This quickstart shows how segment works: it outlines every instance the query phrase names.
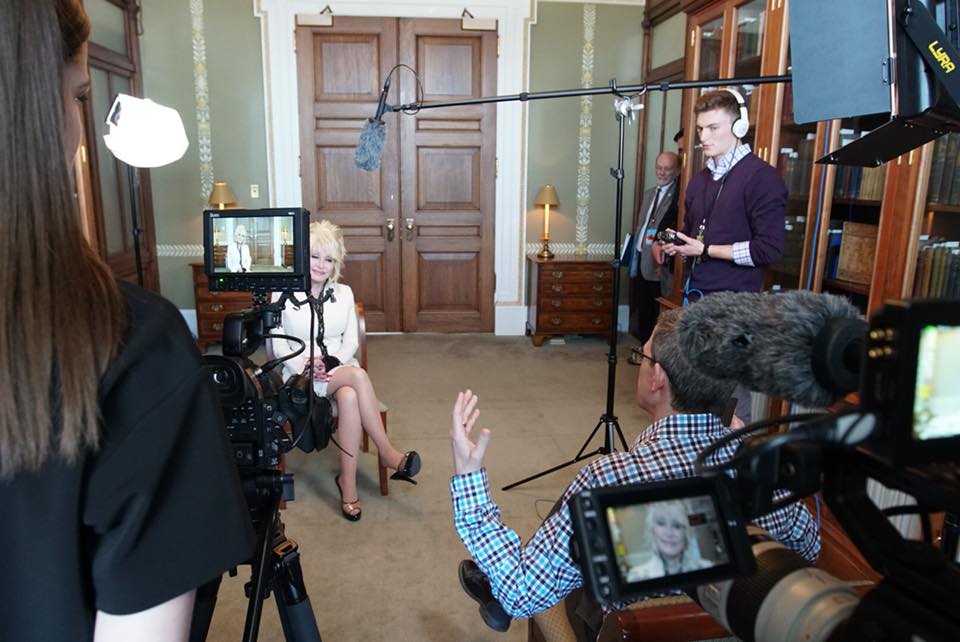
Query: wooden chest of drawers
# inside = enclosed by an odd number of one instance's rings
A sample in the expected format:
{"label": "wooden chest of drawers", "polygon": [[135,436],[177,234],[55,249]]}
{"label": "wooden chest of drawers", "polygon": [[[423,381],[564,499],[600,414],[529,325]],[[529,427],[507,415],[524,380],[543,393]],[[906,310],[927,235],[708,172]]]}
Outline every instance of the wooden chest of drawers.
{"label": "wooden chest of drawers", "polygon": [[527,332],[532,335],[534,346],[540,346],[548,336],[566,334],[588,334],[609,335],[612,323],[611,313],[613,294],[613,278],[612,257],[577,257],[570,255],[558,255],[553,259],[543,259],[531,253],[527,258],[531,266]]}
{"label": "wooden chest of drawers", "polygon": [[222,342],[223,321],[226,314],[252,307],[252,294],[240,292],[211,292],[206,288],[208,283],[203,264],[192,263],[194,290],[197,319],[198,347],[204,353],[210,344]]}

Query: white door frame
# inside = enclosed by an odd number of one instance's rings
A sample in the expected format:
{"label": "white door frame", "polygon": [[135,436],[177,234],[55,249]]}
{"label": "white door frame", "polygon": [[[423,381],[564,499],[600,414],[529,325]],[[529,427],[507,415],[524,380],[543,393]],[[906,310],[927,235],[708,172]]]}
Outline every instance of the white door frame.
{"label": "white door frame", "polygon": [[[260,19],[265,101],[268,180],[271,207],[303,205],[298,161],[300,152],[296,54],[294,48],[294,35],[297,14],[318,14],[328,3],[323,0],[253,0],[254,15]],[[525,333],[526,307],[523,298],[525,227],[527,112],[524,102],[497,103],[496,154],[499,166],[495,189],[495,333],[499,335],[519,335]],[[477,18],[497,19],[500,50],[497,65],[497,94],[517,94],[526,91],[529,54],[529,26],[533,18],[535,0],[469,0],[469,10]],[[335,0],[329,3],[335,20],[338,15],[460,19],[464,6],[464,1],[437,0]]]}

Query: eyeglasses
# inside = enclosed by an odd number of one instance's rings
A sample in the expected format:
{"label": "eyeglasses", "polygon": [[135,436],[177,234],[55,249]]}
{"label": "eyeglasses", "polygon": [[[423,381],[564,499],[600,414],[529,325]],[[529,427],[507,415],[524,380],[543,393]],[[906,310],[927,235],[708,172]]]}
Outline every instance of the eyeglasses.
{"label": "eyeglasses", "polygon": [[645,354],[645,353],[641,352],[640,353],[636,353],[643,359],[647,359],[653,364],[659,364],[659,361],[652,357]]}
{"label": "eyeglasses", "polygon": [[628,359],[628,362],[634,365],[638,366],[642,364],[642,360],[645,359],[649,360],[653,364],[659,364],[660,362],[654,358],[646,354],[640,349],[634,349]]}

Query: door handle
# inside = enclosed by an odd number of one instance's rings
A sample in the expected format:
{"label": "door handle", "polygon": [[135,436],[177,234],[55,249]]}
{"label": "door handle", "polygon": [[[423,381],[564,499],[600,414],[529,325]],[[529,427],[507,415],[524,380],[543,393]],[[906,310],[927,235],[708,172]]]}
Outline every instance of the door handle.
{"label": "door handle", "polygon": [[406,240],[409,241],[413,241],[414,237],[414,218],[406,218],[405,221],[405,226],[404,226],[407,231]]}
{"label": "door handle", "polygon": [[396,224],[395,226],[395,219],[388,217],[386,226],[387,234],[387,241],[389,242],[394,240]]}

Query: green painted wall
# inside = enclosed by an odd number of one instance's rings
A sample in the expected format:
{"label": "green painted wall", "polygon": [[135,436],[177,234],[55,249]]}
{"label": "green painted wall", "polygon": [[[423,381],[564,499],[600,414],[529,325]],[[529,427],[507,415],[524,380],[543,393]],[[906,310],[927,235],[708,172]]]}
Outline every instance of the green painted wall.
{"label": "green painted wall", "polygon": [[[165,255],[158,258],[162,294],[182,308],[194,308],[190,263],[202,260],[196,250],[201,245],[201,213],[208,195],[201,193],[190,4],[189,0],[142,0],[144,32],[141,41],[145,95],[181,111],[192,147],[178,163],[151,171],[157,243]],[[249,3],[235,0],[203,0],[205,42],[214,178],[228,181],[243,207],[266,207],[269,201],[267,180],[263,80],[259,24]],[[530,103],[527,203],[531,203],[542,183],[556,183],[562,203],[551,227],[554,241],[573,242],[575,237],[579,99],[571,98]],[[538,23],[531,28],[530,90],[580,87],[583,34],[582,3],[539,2]],[[639,83],[642,66],[642,7],[597,4],[593,85],[604,85],[614,76],[619,84]],[[588,243],[611,243],[613,235],[615,183],[608,170],[616,164],[617,132],[610,95],[593,98],[593,115]],[[627,125],[625,153],[624,230],[629,226],[632,214],[638,124]],[[542,228],[542,216],[528,218],[527,239],[536,242]],[[260,185],[260,199],[250,198],[250,184]]]}
{"label": "green painted wall", "polygon": [[[534,209],[533,200],[543,183],[552,183],[557,187],[560,203],[556,217],[551,209],[551,241],[574,243],[577,196],[578,153],[580,98],[563,98],[529,103],[528,145],[527,206],[530,210],[526,229],[528,242],[537,242],[542,235],[542,214]],[[537,22],[531,29],[530,65],[530,91],[581,87],[581,54],[583,46],[583,4],[562,2],[539,2]],[[643,42],[642,25],[643,7],[597,4],[594,43],[594,61],[592,86],[604,86],[614,77],[619,85],[635,84],[641,81]],[[617,164],[618,128],[613,113],[613,96],[593,96],[590,162],[590,214],[587,233],[588,243],[612,243],[615,214],[615,182],[609,170]],[[638,131],[639,121],[626,124],[624,156],[624,231],[631,223]]]}
{"label": "green painted wall", "polygon": [[[157,242],[161,249],[187,244],[195,248],[178,248],[176,252],[185,256],[159,256],[159,269],[162,294],[181,308],[194,308],[190,263],[203,260],[195,251],[202,242],[201,212],[206,205],[207,194],[201,192],[201,169],[194,84],[193,42],[189,0],[142,0],[144,34],[141,41],[145,95],[160,103],[176,108],[183,118],[190,146],[184,158],[172,165],[151,171],[152,190]],[[203,0],[205,44],[214,178],[228,181],[242,207],[265,207],[269,202],[267,179],[263,81],[259,21],[254,17],[251,3],[234,0]],[[259,184],[260,198],[250,198],[250,184]]]}

